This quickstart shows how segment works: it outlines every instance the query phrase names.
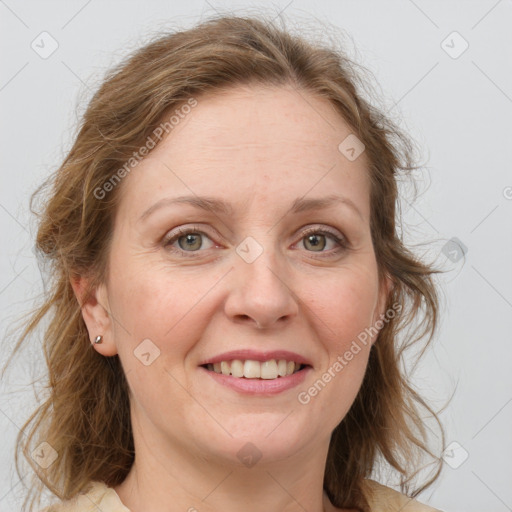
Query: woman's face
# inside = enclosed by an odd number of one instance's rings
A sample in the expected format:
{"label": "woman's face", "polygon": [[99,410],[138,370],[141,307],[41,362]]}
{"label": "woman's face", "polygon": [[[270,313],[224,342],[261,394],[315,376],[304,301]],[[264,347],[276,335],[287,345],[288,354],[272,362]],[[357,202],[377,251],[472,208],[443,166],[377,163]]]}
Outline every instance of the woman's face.
{"label": "woman's face", "polygon": [[349,160],[338,147],[352,131],[326,101],[289,88],[236,87],[214,96],[197,97],[197,104],[172,130],[169,135],[124,178],[113,234],[107,283],[97,291],[99,303],[110,315],[101,325],[105,341],[95,348],[105,355],[119,354],[129,385],[134,430],[163,454],[166,446],[213,459],[246,464],[245,456],[268,461],[326,450],[331,432],[349,410],[362,382],[373,337],[363,344],[360,336],[384,314],[386,288],[380,288],[370,230],[369,184],[365,154]]}

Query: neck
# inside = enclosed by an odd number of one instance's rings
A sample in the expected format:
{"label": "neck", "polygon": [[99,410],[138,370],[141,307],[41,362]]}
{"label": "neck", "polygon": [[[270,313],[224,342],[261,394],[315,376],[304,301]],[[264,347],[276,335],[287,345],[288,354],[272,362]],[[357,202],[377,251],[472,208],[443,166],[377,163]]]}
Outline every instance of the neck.
{"label": "neck", "polygon": [[123,503],[132,512],[151,510],[158,512],[169,512],[180,510],[191,512],[238,512],[242,509],[246,512],[331,512],[336,510],[331,504],[323,491],[323,478],[328,445],[321,451],[318,446],[306,448],[283,461],[273,461],[263,464],[263,459],[250,468],[234,461],[219,460],[194,452],[177,441],[170,446],[167,438],[166,450],[162,450],[162,442],[149,442],[146,435],[143,443],[138,443],[135,435],[136,459],[127,478],[115,490]]}

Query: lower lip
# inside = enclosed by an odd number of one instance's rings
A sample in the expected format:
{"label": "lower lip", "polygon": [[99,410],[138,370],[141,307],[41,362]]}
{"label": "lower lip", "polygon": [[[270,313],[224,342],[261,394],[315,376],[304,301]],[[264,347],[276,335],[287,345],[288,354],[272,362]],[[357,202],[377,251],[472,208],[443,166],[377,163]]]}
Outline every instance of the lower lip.
{"label": "lower lip", "polygon": [[243,394],[256,395],[274,395],[283,392],[300,384],[304,381],[307,374],[311,369],[311,367],[307,367],[291,375],[284,377],[279,377],[275,379],[255,379],[239,378],[228,375],[220,374],[202,367],[198,367],[219,383]]}

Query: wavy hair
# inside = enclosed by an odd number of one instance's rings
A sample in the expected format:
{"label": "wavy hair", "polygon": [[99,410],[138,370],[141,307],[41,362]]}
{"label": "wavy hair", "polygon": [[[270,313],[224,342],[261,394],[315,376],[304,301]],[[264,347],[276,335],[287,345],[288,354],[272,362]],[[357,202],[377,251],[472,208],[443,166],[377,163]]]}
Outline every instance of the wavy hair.
{"label": "wavy hair", "polygon": [[[42,302],[21,330],[13,355],[44,320],[48,321],[42,345],[48,369],[47,396],[29,418],[17,438],[16,465],[18,473],[21,452],[36,473],[26,501],[40,499],[45,487],[61,499],[70,499],[95,480],[115,487],[125,479],[134,461],[134,446],[130,416],[128,388],[118,356],[103,357],[92,348],[78,302],[69,281],[75,276],[87,275],[93,287],[105,280],[113,222],[122,183],[105,194],[94,193],[110,180],[157,129],[165,115],[183,106],[189,98],[245,84],[289,86],[329,101],[365,146],[370,184],[371,233],[380,279],[387,275],[395,283],[387,304],[401,304],[401,313],[384,324],[372,349],[362,386],[349,412],[332,433],[325,469],[324,489],[335,507],[355,508],[364,512],[370,509],[364,483],[383,459],[398,472],[403,491],[413,497],[436,479],[441,469],[440,459],[432,453],[424,422],[425,414],[433,417],[443,432],[437,416],[412,386],[403,366],[404,351],[421,340],[423,349],[432,341],[438,321],[439,297],[432,275],[439,271],[417,257],[404,244],[398,230],[399,198],[398,183],[401,174],[409,178],[414,170],[414,144],[385,113],[363,97],[369,83],[360,67],[341,49],[295,35],[263,17],[217,16],[186,30],[165,34],[139,49],[108,73],[83,114],[75,140],[61,165],[32,196],[31,209],[38,219],[36,250],[49,265],[49,287]],[[46,440],[60,455],[45,471],[30,458],[31,448]],[[424,484],[410,488],[425,456],[435,467]],[[32,206],[41,193],[44,197],[43,207],[37,212]],[[409,328],[407,337],[401,336]]]}

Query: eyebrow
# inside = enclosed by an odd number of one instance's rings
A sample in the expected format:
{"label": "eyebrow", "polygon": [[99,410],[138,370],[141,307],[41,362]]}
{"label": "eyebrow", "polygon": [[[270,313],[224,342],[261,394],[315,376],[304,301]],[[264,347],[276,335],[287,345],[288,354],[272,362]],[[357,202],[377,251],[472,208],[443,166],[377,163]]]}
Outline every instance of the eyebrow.
{"label": "eyebrow", "polygon": [[325,209],[340,204],[346,205],[352,210],[364,221],[364,218],[361,212],[353,201],[346,197],[337,195],[330,195],[323,198],[307,199],[303,198],[299,198],[294,201],[290,210],[294,213],[298,213],[306,211]]}
{"label": "eyebrow", "polygon": [[[160,200],[145,211],[137,221],[140,222],[147,218],[156,210],[176,204],[188,204],[194,207],[216,214],[233,215],[233,209],[231,205],[222,200],[211,197],[201,197],[192,195],[172,198],[165,198]],[[363,215],[352,200],[346,197],[337,195],[330,195],[323,198],[315,198],[307,199],[303,197],[295,200],[289,210],[293,213],[298,213],[315,210],[326,209],[341,204],[348,206],[353,211],[364,221]]]}

